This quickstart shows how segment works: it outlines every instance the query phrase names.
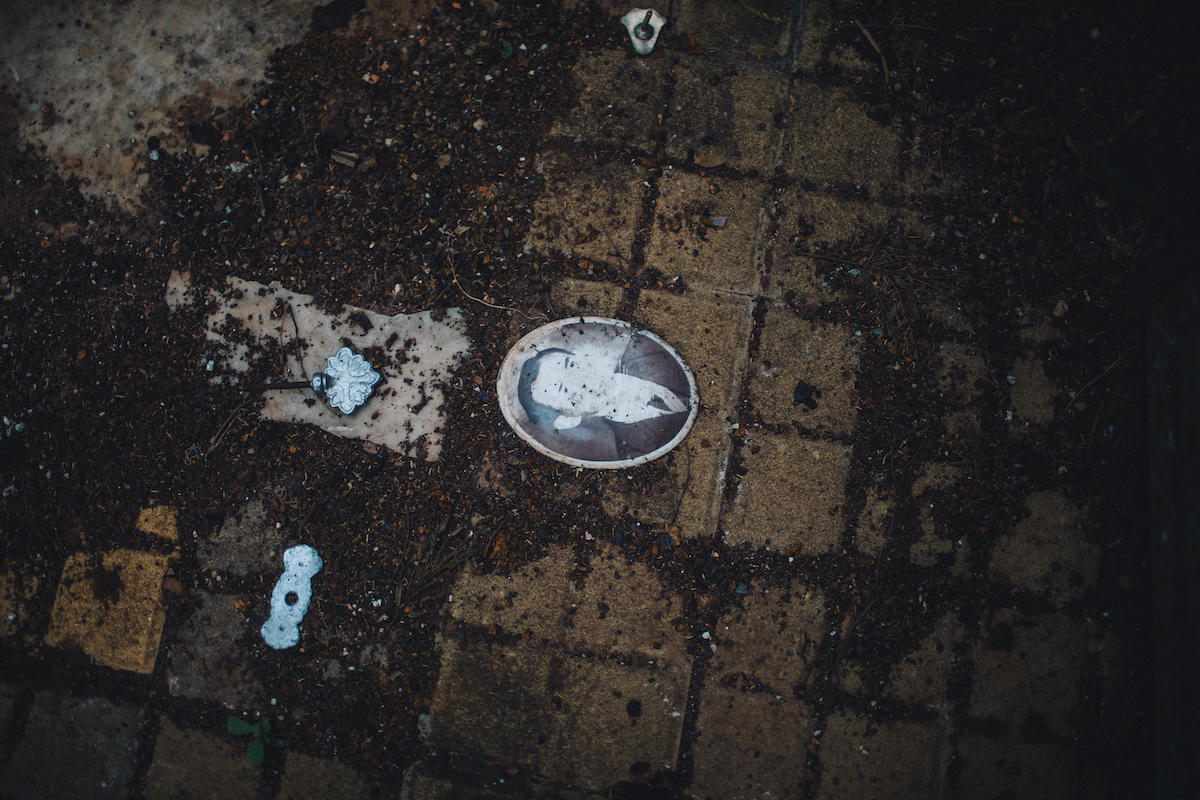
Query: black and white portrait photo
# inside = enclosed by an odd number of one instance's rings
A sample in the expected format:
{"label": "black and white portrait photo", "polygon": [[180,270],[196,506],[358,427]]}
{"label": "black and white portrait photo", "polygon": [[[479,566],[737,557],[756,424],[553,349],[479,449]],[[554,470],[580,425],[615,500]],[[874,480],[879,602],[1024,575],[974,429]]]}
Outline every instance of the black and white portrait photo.
{"label": "black and white portrait photo", "polygon": [[673,350],[657,336],[616,320],[583,318],[555,322],[528,335],[510,352],[500,372],[501,407],[514,430],[541,451],[560,460],[595,467],[627,466],[652,460],[673,448],[689,430],[697,408],[694,380]]}

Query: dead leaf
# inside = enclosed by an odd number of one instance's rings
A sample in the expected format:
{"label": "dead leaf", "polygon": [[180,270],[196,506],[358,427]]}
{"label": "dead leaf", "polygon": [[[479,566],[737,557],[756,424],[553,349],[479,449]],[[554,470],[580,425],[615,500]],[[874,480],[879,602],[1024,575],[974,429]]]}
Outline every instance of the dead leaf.
{"label": "dead leaf", "polygon": [[703,168],[711,168],[720,166],[726,163],[727,159],[723,156],[715,154],[706,154],[695,157],[694,163]]}

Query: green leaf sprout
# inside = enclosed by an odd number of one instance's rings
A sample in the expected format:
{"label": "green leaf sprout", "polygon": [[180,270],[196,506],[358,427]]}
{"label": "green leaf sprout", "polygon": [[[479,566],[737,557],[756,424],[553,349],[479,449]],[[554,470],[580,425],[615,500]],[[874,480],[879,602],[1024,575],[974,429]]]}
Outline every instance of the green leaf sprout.
{"label": "green leaf sprout", "polygon": [[270,724],[268,719],[261,719],[252,725],[239,718],[230,716],[227,721],[228,732],[237,736],[252,735],[253,739],[248,747],[247,758],[252,765],[260,765],[264,758],[266,744],[281,748],[284,743],[280,738],[270,735]]}

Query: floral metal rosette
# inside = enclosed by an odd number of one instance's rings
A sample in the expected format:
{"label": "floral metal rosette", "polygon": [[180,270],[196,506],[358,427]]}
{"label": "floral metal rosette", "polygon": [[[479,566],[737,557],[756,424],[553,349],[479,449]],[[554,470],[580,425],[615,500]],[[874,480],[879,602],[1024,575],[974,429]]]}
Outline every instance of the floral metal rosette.
{"label": "floral metal rosette", "polygon": [[354,353],[349,347],[344,347],[328,359],[325,374],[325,391],[329,404],[345,414],[349,414],[364,403],[381,377],[361,355]]}

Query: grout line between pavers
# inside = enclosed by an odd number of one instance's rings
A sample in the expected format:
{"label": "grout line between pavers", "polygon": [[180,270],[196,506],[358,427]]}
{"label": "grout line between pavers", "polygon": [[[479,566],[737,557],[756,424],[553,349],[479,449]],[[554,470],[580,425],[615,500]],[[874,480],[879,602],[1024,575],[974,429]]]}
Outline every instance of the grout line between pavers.
{"label": "grout line between pavers", "polygon": [[[640,288],[647,275],[645,251],[652,235],[657,203],[660,196],[659,183],[661,176],[661,162],[665,158],[668,130],[667,126],[675,93],[675,81],[665,81],[664,93],[659,115],[659,128],[654,137],[654,147],[650,157],[656,166],[643,166],[643,185],[646,189],[642,198],[642,205],[631,244],[628,264],[632,272],[628,286],[624,288],[622,298],[614,314],[617,318],[631,319],[640,299]],[[672,0],[669,16],[673,21],[678,19],[678,0]]]}
{"label": "grout line between pavers", "polygon": [[785,59],[794,82],[800,58],[803,54],[808,22],[808,4],[803,0],[795,0],[791,17],[792,25],[792,39]]}

